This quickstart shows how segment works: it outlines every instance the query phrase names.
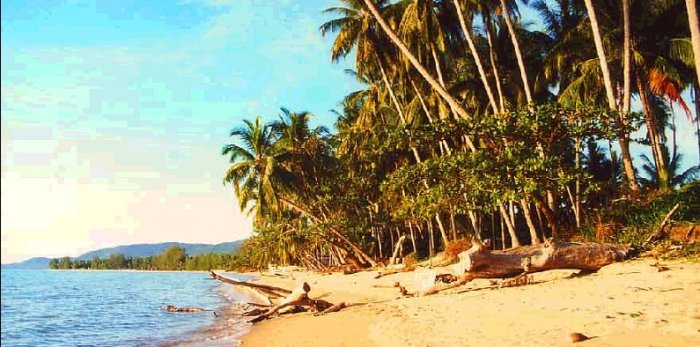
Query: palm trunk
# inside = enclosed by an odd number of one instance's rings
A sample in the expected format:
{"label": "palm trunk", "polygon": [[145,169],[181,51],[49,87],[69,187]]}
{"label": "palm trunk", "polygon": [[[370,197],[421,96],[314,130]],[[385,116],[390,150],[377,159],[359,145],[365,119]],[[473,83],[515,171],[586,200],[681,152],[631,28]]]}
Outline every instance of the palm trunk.
{"label": "palm trunk", "polygon": [[623,75],[623,101],[622,116],[626,119],[630,109],[630,96],[631,98],[630,85],[631,73],[630,66],[631,44],[630,19],[629,0],[622,0],[623,6],[624,30]]}
{"label": "palm trunk", "polygon": [[490,86],[487,79],[478,53],[472,39],[471,35],[471,31],[468,29],[460,6],[458,0],[453,0],[454,5],[457,12],[460,24],[469,48],[476,65],[483,85],[487,94],[489,101],[494,113],[498,113],[499,112]]}
{"label": "palm trunk", "polygon": [[539,198],[535,206],[543,213],[548,224],[551,230],[551,234],[554,241],[558,241],[559,228],[554,215],[547,205],[546,202]]}
{"label": "palm trunk", "polygon": [[502,213],[501,214],[501,218],[499,218],[500,222],[500,228],[501,240],[502,244],[501,245],[501,249],[504,250],[506,249],[505,238],[505,228],[504,221],[505,219]]}
{"label": "palm trunk", "polygon": [[[501,214],[505,222],[505,224],[508,230],[508,232],[511,238],[511,247],[519,247],[520,245],[514,226],[511,222],[511,220],[509,214],[506,210],[502,202],[501,203],[500,201],[498,206]],[[505,245],[505,241],[504,239],[504,243]]]}
{"label": "palm trunk", "polygon": [[523,209],[523,213],[530,232],[531,242],[532,246],[540,243],[539,237],[538,237],[536,228],[533,222],[531,217],[531,213],[529,203],[526,199],[521,199],[520,203]]}
{"label": "palm trunk", "polygon": [[460,105],[458,101],[449,94],[430,74],[394,32],[380,14],[372,0],[364,0],[364,2],[383,30],[391,40],[408,59],[414,67],[436,92],[464,119],[468,119],[471,117],[466,110]]}
{"label": "palm trunk", "polygon": [[605,53],[595,12],[592,2],[592,0],[584,0],[591,24],[592,32],[597,53],[603,76],[605,90],[609,108],[612,110],[616,110],[616,105],[608,66]]}
{"label": "palm trunk", "polygon": [[433,123],[433,120],[428,109],[426,104],[424,100],[415,83],[412,78],[408,77],[413,88],[418,98],[422,108],[425,113],[429,123]]}
{"label": "palm trunk", "polygon": [[639,90],[640,98],[643,107],[642,107],[649,138],[651,145],[656,168],[657,176],[659,180],[659,187],[662,189],[667,189],[669,185],[669,180],[667,168],[663,154],[663,150],[661,146],[659,135],[656,126],[656,122],[654,118],[650,102],[648,98],[648,93],[647,86],[643,84],[638,71],[636,79],[637,86]]}
{"label": "palm trunk", "polygon": [[518,64],[526,98],[528,105],[532,104],[532,99],[531,92],[529,86],[527,74],[524,64],[524,62],[520,48],[515,31],[514,27],[509,14],[509,10],[505,0],[500,0],[502,14],[504,18],[509,32],[516,56]]}
{"label": "palm trunk", "polygon": [[405,117],[403,113],[402,109],[393,91],[393,89],[389,81],[386,73],[380,58],[375,55],[376,60],[381,72],[382,78],[386,86],[389,93],[391,99],[396,109],[401,121],[404,126],[406,125]]}
{"label": "palm trunk", "polygon": [[489,19],[485,15],[483,21],[486,25],[486,35],[489,48],[489,53],[490,61],[492,69],[496,83],[497,92],[499,97],[500,112],[505,112],[505,105],[504,98],[501,85],[501,81],[499,76],[494,49],[493,50],[492,33],[492,25]]}
{"label": "palm trunk", "polygon": [[[688,18],[694,55],[694,60],[696,69],[696,73],[698,81],[697,81],[700,86],[700,24],[698,18],[697,0],[685,0],[688,14]],[[700,117],[700,115],[696,114],[696,117]]]}
{"label": "palm trunk", "polygon": [[417,245],[415,237],[415,233],[412,226],[412,222],[410,220],[408,223],[410,234],[413,250],[415,254],[416,258],[418,258],[418,254]]}
{"label": "palm trunk", "polygon": [[[602,72],[609,110],[616,111],[616,105],[609,70],[597,20],[594,8],[591,0],[585,0],[585,3],[591,24],[592,32],[597,53]],[[634,192],[638,192],[640,188],[635,177],[632,159],[629,150],[629,145],[628,134],[620,134],[620,144],[625,171],[630,189]]]}
{"label": "palm trunk", "polygon": [[693,87],[694,94],[695,113],[696,117],[695,121],[696,125],[696,135],[698,143],[698,149],[699,163],[700,161],[700,84],[696,85]]}
{"label": "palm trunk", "polygon": [[[330,232],[344,243],[358,256],[362,259],[361,260],[367,263],[372,267],[376,267],[377,265],[373,258],[368,255],[360,248],[354,243],[345,237],[344,235],[334,228],[329,226],[328,229]],[[319,224],[324,223],[321,219],[310,213],[309,211],[288,199],[281,197],[280,196],[279,200],[294,210],[306,216],[313,221]]]}

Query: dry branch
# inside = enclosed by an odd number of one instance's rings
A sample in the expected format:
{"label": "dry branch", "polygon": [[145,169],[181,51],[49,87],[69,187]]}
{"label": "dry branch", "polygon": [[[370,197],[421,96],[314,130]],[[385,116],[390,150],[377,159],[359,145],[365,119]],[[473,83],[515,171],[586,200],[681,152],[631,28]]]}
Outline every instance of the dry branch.
{"label": "dry branch", "polygon": [[650,243],[659,241],[663,239],[666,235],[664,230],[666,226],[670,220],[672,216],[676,211],[679,207],[680,203],[677,203],[664,218],[661,223],[659,227],[654,234],[653,234],[645,241],[643,245],[645,246]]}

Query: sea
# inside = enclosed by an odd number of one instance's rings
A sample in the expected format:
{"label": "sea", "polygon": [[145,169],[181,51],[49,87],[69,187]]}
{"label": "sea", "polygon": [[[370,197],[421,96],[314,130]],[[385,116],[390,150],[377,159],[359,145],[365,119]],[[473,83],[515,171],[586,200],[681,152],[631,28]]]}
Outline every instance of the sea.
{"label": "sea", "polygon": [[[231,289],[231,285],[210,279],[206,272],[177,272],[49,270],[3,270],[1,272],[1,343],[2,347],[19,346],[236,346],[249,327],[240,316],[244,308],[242,302],[247,299]],[[163,308],[167,305],[174,305],[178,307],[199,307],[206,310],[198,313],[169,312]],[[248,280],[244,276],[228,275],[243,280]]]}

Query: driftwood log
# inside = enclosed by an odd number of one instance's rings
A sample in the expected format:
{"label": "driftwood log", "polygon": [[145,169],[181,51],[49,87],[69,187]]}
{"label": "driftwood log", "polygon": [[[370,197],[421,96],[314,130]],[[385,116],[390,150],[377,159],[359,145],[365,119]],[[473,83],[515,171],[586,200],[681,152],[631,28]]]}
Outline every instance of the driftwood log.
{"label": "driftwood log", "polygon": [[[327,301],[318,299],[313,299],[309,298],[308,294],[311,289],[310,285],[305,282],[298,285],[294,290],[290,290],[278,287],[240,281],[229,277],[223,276],[212,271],[209,271],[212,277],[225,283],[254,289],[264,294],[274,294],[274,298],[270,297],[270,301],[281,299],[278,303],[268,306],[268,308],[260,308],[248,312],[243,315],[258,315],[248,322],[255,323],[264,320],[275,314],[303,312],[309,310],[319,313],[328,313],[338,311],[346,306],[343,302],[335,305]],[[280,293],[285,293],[288,295],[284,296]],[[257,305],[257,306],[264,307],[264,305]]]}
{"label": "driftwood log", "polygon": [[456,278],[450,283],[437,283],[426,287],[414,295],[429,295],[465,284],[474,279],[483,278],[510,278],[553,269],[570,269],[591,272],[597,271],[602,267],[627,258],[631,249],[627,246],[593,243],[555,242],[547,239],[544,244],[529,246],[519,247],[504,251],[489,251],[489,240],[483,243],[479,239],[473,238],[471,248],[459,254],[459,263],[454,266]]}

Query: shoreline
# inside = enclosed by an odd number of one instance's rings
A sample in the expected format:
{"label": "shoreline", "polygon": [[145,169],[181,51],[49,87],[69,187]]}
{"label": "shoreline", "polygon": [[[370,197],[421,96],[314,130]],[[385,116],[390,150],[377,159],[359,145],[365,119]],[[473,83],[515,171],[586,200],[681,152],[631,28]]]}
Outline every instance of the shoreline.
{"label": "shoreline", "polygon": [[574,271],[554,270],[533,274],[533,284],[495,290],[488,280],[476,280],[464,286],[434,296],[403,298],[392,284],[399,282],[411,290],[426,276],[430,276],[441,269],[423,269],[374,279],[375,271],[359,272],[351,275],[294,272],[294,279],[275,277],[257,277],[256,283],[292,288],[302,280],[311,285],[310,297],[323,299],[335,303],[343,301],[349,306],[342,311],[320,316],[307,313],[279,316],[256,324],[241,338],[241,346],[325,346],[334,345],[356,346],[441,346],[488,345],[492,346],[571,345],[568,335],[577,331],[592,338],[580,344],[586,346],[632,345],[639,346],[677,346],[700,345],[700,263],[684,260],[663,262],[670,270],[661,272],[652,266],[654,259],[639,259],[610,265],[591,275],[572,278]]}

